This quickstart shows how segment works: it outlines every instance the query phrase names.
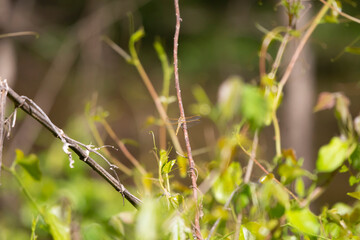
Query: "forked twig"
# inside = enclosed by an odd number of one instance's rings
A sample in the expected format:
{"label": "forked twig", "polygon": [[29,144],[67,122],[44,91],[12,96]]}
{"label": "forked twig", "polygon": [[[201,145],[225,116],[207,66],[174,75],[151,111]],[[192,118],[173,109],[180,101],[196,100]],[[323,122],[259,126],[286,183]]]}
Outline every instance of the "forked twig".
{"label": "forked twig", "polygon": [[138,198],[133,195],[115,178],[92,158],[89,155],[90,152],[94,153],[106,161],[109,165],[112,171],[116,166],[110,163],[97,151],[98,149],[88,145],[83,144],[69,137],[59,128],[53,124],[49,118],[32,100],[28,98],[23,96],[19,96],[14,90],[8,87],[8,92],[7,96],[15,103],[16,107],[20,108],[36,120],[46,128],[56,137],[62,140],[64,144],[63,151],[68,154],[71,162],[71,154],[68,150],[68,148],[72,149],[79,157],[81,160],[87,164],[101,176],[130,202],[134,207],[138,208],[142,202]]}
{"label": "forked twig", "polygon": [[[203,239],[201,234],[200,227],[200,223],[199,219],[200,217],[200,209],[198,205],[198,197],[197,178],[195,168],[195,163],[192,156],[191,146],[190,144],[186,121],[183,121],[183,127],[184,137],[186,146],[189,163],[190,175],[192,184],[193,194],[194,200],[196,205],[196,209],[194,223],[194,232],[197,239]],[[174,63],[175,85],[177,93],[180,115],[180,119],[186,119],[185,116],[184,109],[182,101],[181,92],[179,81],[178,66],[178,43],[180,28],[180,23],[182,20],[180,14],[179,4],[178,0],[174,0],[176,19],[176,27],[174,39],[174,46],[173,51]]]}

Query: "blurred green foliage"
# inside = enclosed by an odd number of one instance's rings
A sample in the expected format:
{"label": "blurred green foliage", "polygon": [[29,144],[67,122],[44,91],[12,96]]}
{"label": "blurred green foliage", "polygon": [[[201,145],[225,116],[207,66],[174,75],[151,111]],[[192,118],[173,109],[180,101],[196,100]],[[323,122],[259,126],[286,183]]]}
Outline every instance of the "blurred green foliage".
{"label": "blurred green foliage", "polygon": [[[156,131],[164,125],[149,105],[139,106],[138,101],[150,102],[137,77],[129,77],[119,98],[130,98],[125,100],[116,98],[103,109],[92,102],[85,107],[86,118],[76,116],[69,119],[63,129],[82,142],[87,143],[93,138],[99,146],[103,139],[117,142],[106,128],[106,121],[127,114],[124,110],[128,104],[133,114],[150,115],[147,126],[153,125],[152,137],[137,140],[120,140],[123,144],[135,151],[149,152],[153,144],[152,152],[141,159],[151,159],[146,162],[140,161],[132,168],[124,164],[119,169],[121,182],[131,186],[130,191],[141,197],[143,203],[138,211],[128,203],[123,204],[122,196],[101,179],[97,178],[82,162],[76,161],[74,169],[70,169],[67,157],[62,151],[61,142],[38,139],[41,148],[37,154],[25,154],[20,150],[16,150],[16,155],[9,167],[3,166],[1,193],[0,239],[144,239],[148,240],[163,239],[185,240],[194,238],[193,223],[196,210],[201,209],[201,233],[214,239],[360,239],[360,144],[360,117],[351,115],[350,101],[344,94],[325,92],[320,95],[314,111],[333,109],[339,128],[339,136],[333,137],[319,149],[314,171],[305,170],[303,164],[305,160],[297,157],[292,149],[285,149],[271,162],[262,161],[254,144],[257,134],[276,121],[276,114],[281,101],[274,107],[278,84],[278,76],[262,76],[260,87],[248,80],[256,75],[261,34],[252,32],[256,24],[246,28],[248,32],[232,34],[240,29],[229,29],[226,23],[231,17],[216,22],[204,9],[215,12],[236,3],[229,1],[209,3],[201,2],[184,3],[184,29],[180,43],[180,67],[186,83],[199,79],[182,89],[191,88],[195,103],[188,94],[184,99],[192,103],[189,108],[193,114],[200,115],[211,127],[206,130],[205,145],[206,161],[197,161],[197,171],[199,199],[194,201],[188,179],[188,158],[173,149],[167,138],[165,150],[158,143],[162,135]],[[102,39],[110,45],[116,42],[121,46],[129,45],[130,55],[121,49],[125,61],[136,67],[149,66],[149,76],[155,76],[153,83],[160,95],[159,100],[169,115],[176,109],[170,81],[174,71],[166,53],[169,48],[157,40],[154,44],[155,50],[148,50],[149,39],[158,34],[165,39],[172,39],[167,32],[173,25],[163,26],[164,19],[170,18],[169,1],[151,1],[147,3],[139,3],[139,13],[135,13],[135,21],[143,17],[144,28],[129,36],[114,29],[122,23],[116,22],[108,31],[116,41]],[[55,57],[67,29],[81,20],[78,16],[97,4],[90,1],[78,1],[75,5],[70,1],[37,4],[39,14],[51,9],[63,9],[52,16],[47,12],[48,17],[65,21],[62,26],[52,26],[31,48],[44,61]],[[314,200],[328,185],[335,175],[346,173],[353,190],[346,195],[355,200],[350,204],[338,202],[332,206],[322,205],[319,213],[315,213],[310,206]],[[275,28],[271,21],[283,5],[290,22],[300,16],[299,11],[307,7],[299,1],[283,1],[276,3],[261,1],[244,4],[256,9],[257,15],[267,11],[264,22],[265,28]],[[341,24],[343,20],[333,9],[323,18],[322,27],[314,36],[320,39],[333,39],[338,45],[340,33],[334,34],[338,28],[343,32],[356,33],[357,27],[349,27],[352,23]],[[100,75],[91,76],[102,60],[94,64],[81,67],[85,81],[80,84],[73,75],[74,83],[78,88],[101,82],[99,76],[110,81],[114,77],[108,72],[117,71],[112,65]],[[251,172],[249,161],[262,166],[265,171],[246,180],[246,175]],[[344,43],[344,53],[359,54],[357,40],[346,46],[349,42]],[[137,126],[130,121],[118,124],[124,128],[114,127],[114,132],[126,131]],[[109,93],[118,92],[117,83],[109,81],[105,88]],[[121,155],[104,149],[104,154],[113,159]],[[302,32],[283,28],[298,39]],[[274,44],[269,47],[269,55],[276,53],[278,47]],[[163,71],[162,77],[152,69],[153,64]],[[341,6],[341,1],[331,1],[334,8]],[[240,21],[241,28],[249,24],[247,19]],[[332,56],[342,50],[329,48]],[[135,74],[127,69],[122,78]],[[205,33],[193,38],[191,31]],[[220,85],[211,77],[225,79]],[[161,63],[151,64],[156,56],[155,51]],[[285,41],[280,34],[272,40]],[[142,78],[146,70],[137,68]],[[237,71],[230,72],[241,66],[241,78]],[[186,16],[193,16],[196,21],[187,20]],[[86,40],[77,46],[85,48]],[[65,112],[76,104],[69,104]],[[89,56],[100,56],[88,51]],[[145,132],[139,123],[139,132]],[[311,180],[308,185],[304,183],[305,179]],[[144,38],[146,29],[149,38]],[[85,27],[79,23],[79,30]],[[86,63],[87,57],[81,56]],[[325,56],[328,61],[333,57]],[[107,163],[101,163],[108,169]]]}

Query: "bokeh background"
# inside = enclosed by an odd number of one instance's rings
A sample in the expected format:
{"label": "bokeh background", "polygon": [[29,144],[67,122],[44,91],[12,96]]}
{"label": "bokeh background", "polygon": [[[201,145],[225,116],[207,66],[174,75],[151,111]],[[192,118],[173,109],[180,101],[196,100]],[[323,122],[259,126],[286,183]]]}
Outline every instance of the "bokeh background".
{"label": "bokeh background", "polygon": [[[162,86],[162,69],[153,45],[155,39],[160,39],[171,62],[175,19],[172,0],[56,0],[52,1],[38,0],[1,0],[0,5],[0,33],[31,31],[37,32],[39,37],[28,36],[0,39],[0,76],[7,79],[11,87],[20,94],[31,98],[48,113],[55,124],[64,129],[72,137],[87,143],[94,143],[85,114],[85,106],[91,100],[109,113],[108,120],[120,139],[133,139],[137,144],[128,146],[133,155],[149,170],[157,169],[152,152],[153,142],[149,131],[157,132],[158,126],[146,124],[149,116],[158,117],[153,102],[134,67],[130,65],[101,40],[101,36],[107,36],[127,51],[130,34],[142,26],[147,34],[138,46],[139,58],[159,93]],[[199,1],[181,0],[182,20],[179,48],[180,79],[186,114],[192,115],[190,106],[195,102],[192,91],[197,84],[204,89],[212,101],[216,103],[219,87],[230,76],[239,75],[248,83],[259,84],[259,52],[265,32],[287,23],[285,9],[276,1],[227,0],[221,1]],[[285,91],[284,103],[280,109],[280,123],[283,147],[295,149],[298,157],[304,157],[306,169],[313,170],[319,147],[329,142],[332,136],[339,134],[333,112],[328,110],[314,114],[313,110],[318,94],[323,91],[342,92],[351,100],[351,111],[354,117],[359,114],[360,86],[360,59],[358,55],[347,53],[343,50],[352,43],[356,46],[360,31],[360,25],[342,20],[338,23],[319,25],[302,55]],[[77,161],[75,169],[69,169],[66,157],[61,148],[61,144],[37,123],[19,112],[18,120],[9,140],[5,141],[4,164],[10,165],[15,156],[15,149],[21,149],[26,154],[35,153],[39,156],[44,182],[29,186],[41,200],[72,198],[76,209],[85,219],[107,219],[113,213],[122,209],[122,201],[113,190],[81,163]],[[0,229],[23,228],[19,236],[28,236],[27,221],[31,215],[30,210],[20,208],[23,200],[10,176],[2,172],[0,192]],[[340,176],[329,187],[330,191],[317,201],[330,204],[339,201],[349,202],[350,198],[344,197],[349,189],[347,179]],[[193,149],[202,149],[208,145],[206,132],[213,124],[204,118],[201,123],[190,130]],[[259,157],[270,162],[274,155],[273,129],[269,126],[261,133]],[[305,7],[297,24],[300,29],[312,18],[321,5],[320,1],[304,1]],[[343,11],[359,17],[359,8],[356,1],[344,1]],[[175,118],[179,116],[177,103],[169,105],[169,116]],[[127,166],[132,166],[121,153],[113,151],[114,155]],[[208,153],[197,156],[198,162],[210,161]],[[75,186],[85,186],[78,195],[87,197],[81,200],[73,196],[78,190]],[[278,44],[272,44],[269,51],[269,58],[274,57]],[[263,173],[256,170],[252,178],[255,182]],[[133,184],[131,177],[119,176],[123,181]],[[105,143],[114,144],[104,133]],[[170,95],[175,95],[175,89],[172,82]],[[291,58],[292,49],[286,52],[286,58]],[[60,192],[55,190],[58,183],[62,186]],[[292,48],[296,46],[299,40],[294,40]],[[284,69],[286,60],[279,70]],[[82,176],[91,176],[84,180]]]}

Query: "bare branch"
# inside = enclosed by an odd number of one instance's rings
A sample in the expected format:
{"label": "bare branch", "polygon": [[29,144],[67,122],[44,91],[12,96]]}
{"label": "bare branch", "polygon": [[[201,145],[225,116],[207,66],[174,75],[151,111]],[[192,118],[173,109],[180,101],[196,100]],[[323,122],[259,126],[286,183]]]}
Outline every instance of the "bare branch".
{"label": "bare branch", "polygon": [[[124,186],[92,158],[88,155],[91,152],[95,153],[103,159],[107,161],[103,156],[90,146],[81,143],[69,137],[59,128],[53,124],[49,118],[32,100],[28,98],[23,96],[19,96],[14,90],[9,87],[7,96],[15,103],[16,107],[20,108],[40,123],[52,133],[56,137],[60,139],[64,144],[64,148],[70,148],[78,155],[80,160],[81,160],[87,164],[101,176],[130,202],[134,207],[138,208],[142,202],[136,197],[129,192]],[[111,171],[116,166],[109,163]],[[71,153],[70,155],[67,153],[70,159]]]}
{"label": "bare branch", "polygon": [[[199,222],[200,214],[200,208],[198,205],[198,195],[197,180],[195,164],[192,155],[191,147],[188,134],[186,121],[183,121],[183,128],[184,136],[187,152],[189,162],[189,166],[191,181],[192,183],[193,195],[196,206],[195,220],[194,225],[194,229],[195,235],[197,239],[203,239],[201,234],[200,227],[200,220]],[[174,39],[174,50],[173,48],[175,83],[177,94],[178,102],[179,106],[180,116],[179,120],[185,120],[185,116],[184,109],[182,101],[181,92],[179,81],[178,66],[178,43],[180,28],[180,23],[182,20],[180,14],[179,4],[178,0],[174,0],[175,9],[176,17],[176,27]]]}

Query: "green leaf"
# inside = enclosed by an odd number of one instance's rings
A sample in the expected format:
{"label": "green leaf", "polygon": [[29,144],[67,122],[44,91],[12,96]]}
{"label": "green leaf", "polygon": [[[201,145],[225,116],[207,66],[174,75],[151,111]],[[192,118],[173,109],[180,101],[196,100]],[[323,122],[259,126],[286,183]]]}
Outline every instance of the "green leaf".
{"label": "green leaf", "polygon": [[287,209],[288,209],[290,205],[289,194],[285,191],[283,187],[273,181],[267,181],[263,183],[263,187],[261,196],[261,200],[264,205],[269,207],[273,206],[276,202],[274,199],[281,204]]}
{"label": "green leaf", "polygon": [[241,95],[243,87],[243,82],[241,78],[237,76],[232,76],[226,80],[221,85],[219,88],[218,97],[218,105],[220,116],[220,121],[225,123],[235,117],[239,112],[240,105],[241,99]]}
{"label": "green leaf", "polygon": [[171,172],[172,168],[174,165],[176,161],[174,158],[173,160],[171,160],[164,164],[162,168],[162,172],[163,174],[167,174]]}
{"label": "green leaf", "polygon": [[180,217],[182,216],[177,215],[171,220],[170,224],[171,238],[173,240],[184,240],[188,239],[187,237],[188,233],[191,233],[191,229],[187,227],[183,218]]}
{"label": "green leaf", "polygon": [[305,194],[305,187],[303,179],[300,177],[296,179],[295,186],[295,190],[298,196],[303,197]]}
{"label": "green leaf", "polygon": [[43,214],[45,222],[48,224],[50,232],[54,240],[70,240],[70,221],[67,219],[62,219],[62,214],[60,206],[52,206],[54,207],[44,209],[44,214]]}
{"label": "green leaf", "polygon": [[162,239],[157,235],[161,233],[158,231],[159,223],[161,222],[160,217],[161,219],[162,214],[160,214],[160,203],[158,200],[154,199],[145,199],[138,213],[136,223],[136,232],[135,230],[136,235],[136,239],[147,240],[153,240]]}
{"label": "green leaf", "polygon": [[360,182],[360,178],[358,178],[355,176],[350,176],[349,178],[349,182],[350,186],[354,186],[353,185]]}
{"label": "green leaf", "polygon": [[350,54],[360,55],[360,47],[346,47],[345,50],[345,52],[352,53]]}
{"label": "green leaf", "polygon": [[356,170],[360,171],[360,144],[357,144],[355,149],[352,154],[351,154],[349,158],[351,166]]}
{"label": "green leaf", "polygon": [[321,172],[330,172],[335,170],[342,165],[345,160],[348,156],[349,143],[345,141],[343,141],[339,138],[337,137],[333,137],[330,142],[330,143],[326,145],[321,147],[319,151],[318,158],[316,164],[317,170]]}
{"label": "green leaf", "polygon": [[38,181],[41,180],[42,173],[41,173],[39,164],[39,160],[35,154],[31,154],[27,156],[24,156],[24,154],[21,150],[17,149],[16,150],[16,157],[15,162],[23,168],[33,179]]}
{"label": "green leaf", "polygon": [[218,177],[214,184],[212,188],[215,198],[217,201],[223,204],[227,201],[231,194],[238,185],[240,185],[241,181],[242,171],[239,163],[237,162],[232,162],[230,165],[222,175]]}
{"label": "green leaf", "polygon": [[347,193],[347,195],[357,199],[360,200],[360,192],[351,192]]}
{"label": "green leaf", "polygon": [[245,119],[249,122],[253,129],[256,129],[263,126],[266,122],[269,110],[269,105],[266,99],[263,95],[259,88],[251,85],[245,85],[242,95],[241,101],[241,105],[240,109],[242,114]]}
{"label": "green leaf", "polygon": [[339,238],[340,236],[341,231],[341,227],[337,224],[332,222],[325,224],[325,231],[330,237],[335,238]]}
{"label": "green leaf", "polygon": [[239,240],[259,240],[266,239],[266,238],[270,232],[263,224],[256,222],[248,222],[242,225],[241,226],[239,236]]}
{"label": "green leaf", "polygon": [[82,233],[84,237],[83,239],[86,240],[99,240],[97,239],[105,240],[109,240],[111,239],[106,232],[104,228],[104,227],[99,224],[97,224],[93,223],[86,226],[82,231]]}
{"label": "green leaf", "polygon": [[299,210],[290,210],[286,212],[287,219],[290,225],[297,229],[299,231],[308,234],[312,235],[316,235],[319,233],[320,229],[320,224],[318,218],[308,209],[301,209]]}
{"label": "green leaf", "polygon": [[298,166],[293,166],[286,164],[281,164],[279,167],[278,172],[281,177],[281,180],[285,185],[290,183],[291,182],[296,178],[297,178],[306,174],[305,172],[306,172],[305,170]]}

